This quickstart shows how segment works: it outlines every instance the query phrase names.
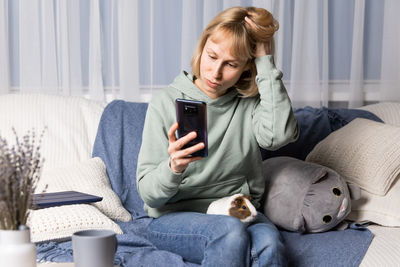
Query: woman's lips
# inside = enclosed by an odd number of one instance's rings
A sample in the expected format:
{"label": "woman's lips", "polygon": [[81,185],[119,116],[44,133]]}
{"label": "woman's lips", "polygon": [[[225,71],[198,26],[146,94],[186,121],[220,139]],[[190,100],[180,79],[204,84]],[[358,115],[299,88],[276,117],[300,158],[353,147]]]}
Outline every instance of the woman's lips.
{"label": "woman's lips", "polygon": [[216,88],[219,86],[220,86],[220,84],[209,81],[211,80],[206,79],[206,82],[208,86],[215,89]]}

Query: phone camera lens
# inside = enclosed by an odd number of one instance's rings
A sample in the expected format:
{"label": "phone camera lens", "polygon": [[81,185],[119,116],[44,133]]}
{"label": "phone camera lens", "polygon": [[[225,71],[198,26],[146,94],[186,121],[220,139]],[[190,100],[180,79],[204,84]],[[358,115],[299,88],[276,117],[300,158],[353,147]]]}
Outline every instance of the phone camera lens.
{"label": "phone camera lens", "polygon": [[192,114],[198,113],[197,112],[197,107],[188,105],[185,105],[184,108],[185,113]]}

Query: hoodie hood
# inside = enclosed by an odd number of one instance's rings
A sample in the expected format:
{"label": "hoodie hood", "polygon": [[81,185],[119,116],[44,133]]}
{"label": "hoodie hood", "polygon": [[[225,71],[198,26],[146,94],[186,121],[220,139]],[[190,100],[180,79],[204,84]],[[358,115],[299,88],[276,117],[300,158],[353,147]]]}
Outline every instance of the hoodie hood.
{"label": "hoodie hood", "polygon": [[197,87],[194,83],[194,76],[186,71],[182,71],[175,79],[171,85],[170,83],[170,87],[174,88],[179,91],[183,94],[188,98],[205,102],[207,105],[218,106],[224,105],[234,100],[238,95],[237,90],[233,87],[228,90],[227,93],[215,99],[213,99],[208,96]]}

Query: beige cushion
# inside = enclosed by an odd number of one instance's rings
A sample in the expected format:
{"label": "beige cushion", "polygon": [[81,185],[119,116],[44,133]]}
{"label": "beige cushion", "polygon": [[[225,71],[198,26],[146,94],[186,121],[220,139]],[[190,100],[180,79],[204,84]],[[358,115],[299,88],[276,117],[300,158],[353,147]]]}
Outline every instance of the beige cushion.
{"label": "beige cushion", "polygon": [[326,166],[338,172],[349,182],[355,183],[368,192],[379,195],[385,195],[389,189],[392,183],[400,173],[400,127],[394,126],[365,119],[357,118],[345,126],[333,132],[314,147],[305,160]]}
{"label": "beige cushion", "polygon": [[365,106],[358,108],[360,109],[372,112],[385,122],[385,123],[397,126],[400,126],[400,103],[396,102],[383,102],[381,103],[373,104]]}
{"label": "beige cushion", "polygon": [[11,144],[15,142],[15,137],[11,129],[15,128],[20,138],[29,130],[35,129],[38,136],[44,128],[47,127],[43,138],[40,153],[45,160],[44,169],[51,169],[57,167],[68,165],[90,158],[97,131],[98,124],[105,104],[89,100],[81,97],[63,96],[40,94],[10,94],[0,96],[0,135],[8,140]]}
{"label": "beige cushion", "polygon": [[77,191],[103,197],[103,200],[92,204],[107,216],[112,219],[118,221],[131,221],[131,214],[123,207],[119,198],[112,189],[106,170],[106,166],[100,158],[93,158],[67,166],[44,171],[42,174],[36,189],[36,193],[39,193],[43,191],[47,185],[46,192],[73,191]]}
{"label": "beige cushion", "polygon": [[354,221],[361,222],[373,222],[385,226],[395,226],[400,227],[400,183],[398,178],[385,196],[379,196],[368,192],[364,190],[361,190],[361,198],[358,200],[352,202],[352,210],[347,218]]}
{"label": "beige cushion", "polygon": [[97,229],[108,229],[113,231],[118,234],[122,234],[123,233],[120,227],[114,222],[102,213],[95,207],[87,204],[80,204],[78,205],[68,205],[32,211],[28,219],[27,225],[30,227],[31,233],[31,238],[32,242],[38,242],[67,239],[70,238],[74,232],[82,230]]}

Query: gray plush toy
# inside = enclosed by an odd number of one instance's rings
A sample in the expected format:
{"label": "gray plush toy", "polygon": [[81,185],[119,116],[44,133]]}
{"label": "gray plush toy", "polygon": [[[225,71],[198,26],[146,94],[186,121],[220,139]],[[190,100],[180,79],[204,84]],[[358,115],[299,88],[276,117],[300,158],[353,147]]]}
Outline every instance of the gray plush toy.
{"label": "gray plush toy", "polygon": [[263,166],[264,174],[266,181],[264,204],[264,213],[273,223],[282,228],[291,231],[302,232],[321,232],[326,231],[338,225],[351,211],[351,199],[356,199],[360,198],[360,188],[353,184],[347,184],[345,180],[336,172],[329,168],[313,163],[304,161],[289,157],[275,157],[264,161]]}

